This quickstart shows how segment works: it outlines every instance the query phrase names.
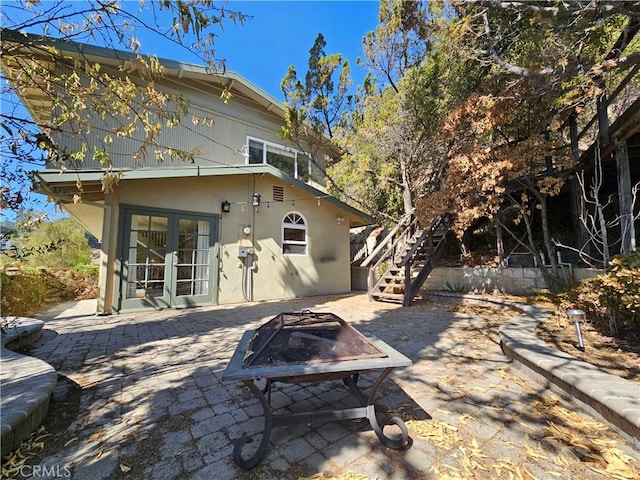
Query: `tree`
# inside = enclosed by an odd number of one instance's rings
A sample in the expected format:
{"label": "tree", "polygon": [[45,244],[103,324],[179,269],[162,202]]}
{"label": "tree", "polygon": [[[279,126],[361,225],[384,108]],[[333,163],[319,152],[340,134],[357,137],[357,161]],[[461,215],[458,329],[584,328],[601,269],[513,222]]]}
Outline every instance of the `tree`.
{"label": "tree", "polygon": [[387,85],[399,93],[398,84],[408,70],[420,64],[428,48],[428,41],[429,29],[427,24],[430,14],[426,11],[422,1],[413,1],[409,2],[394,0],[384,0],[380,2],[379,17],[379,24],[374,31],[368,32],[363,41],[364,60],[363,64],[372,74],[383,77],[380,86],[383,90]]}
{"label": "tree", "polygon": [[[358,194],[364,200],[368,210],[383,218],[397,219],[412,210],[420,198],[437,190],[440,185],[448,143],[439,132],[449,111],[470,92],[474,90],[484,75],[484,69],[460,56],[456,40],[459,34],[455,31],[449,9],[441,2],[429,2],[427,9],[418,2],[381,2],[380,11],[381,25],[363,41],[367,61],[363,63],[372,69],[371,74],[382,75],[379,86],[380,92],[375,91],[360,100],[360,116],[354,116],[344,142],[347,155],[331,168],[331,174],[345,191],[360,192],[366,184],[375,195]],[[387,66],[386,73],[380,71],[382,64]],[[432,218],[425,219],[424,225],[430,225]]]}
{"label": "tree", "polygon": [[299,77],[295,66],[291,65],[281,83],[281,87],[285,100],[285,124],[282,129],[282,137],[295,141],[299,148],[309,156],[316,167],[324,171],[324,160],[321,155],[336,136],[352,106],[353,98],[349,91],[351,84],[349,60],[344,59],[340,53],[327,55],[325,50],[326,44],[324,37],[320,32],[316,38],[312,47],[309,51],[308,68],[303,82]]}
{"label": "tree", "polygon": [[[26,1],[3,3],[2,51],[0,57],[2,72],[1,84],[3,107],[0,113],[2,170],[0,200],[3,209],[20,209],[27,195],[29,185],[24,174],[25,169],[50,163],[64,169],[78,168],[87,156],[91,156],[105,167],[104,188],[108,190],[113,182],[118,181],[118,173],[109,170],[111,163],[107,146],[116,136],[129,137],[139,136],[143,141],[130,154],[138,160],[148,159],[189,161],[195,152],[182,151],[158,143],[161,129],[179,125],[188,112],[189,100],[179,95],[168,95],[155,89],[154,81],[162,77],[165,72],[156,58],[140,55],[143,50],[142,36],[150,36],[150,42],[164,41],[183,48],[210,66],[213,72],[224,69],[224,63],[216,60],[214,46],[215,28],[220,28],[225,21],[244,23],[245,16],[206,0],[174,2],[155,0],[132,3],[94,0],[78,3],[60,1],[50,2]],[[94,42],[112,49],[129,53],[116,71],[108,70],[91,61],[90,56],[72,43],[77,42]],[[104,147],[89,152],[84,134],[91,130],[89,119],[97,113],[102,119],[109,118],[108,127],[99,134]],[[34,88],[48,99],[44,105],[27,104],[28,112],[18,98],[28,98]],[[63,150],[56,140],[59,134],[73,137],[75,147],[71,150]],[[149,83],[142,89],[137,88],[127,74],[134,71]]]}
{"label": "tree", "polygon": [[[87,265],[91,263],[91,252],[84,227],[71,217],[57,220],[39,223],[31,231],[26,233],[22,241],[21,252],[33,252],[24,258],[22,262],[34,267],[65,268]],[[43,249],[42,245],[52,245],[47,249]]]}
{"label": "tree", "polygon": [[[477,219],[485,217],[493,220],[513,234],[515,242],[520,240],[511,227],[515,224],[525,225],[527,242],[522,244],[544,265],[533,232],[533,222],[539,222],[543,236],[543,247],[551,264],[553,276],[558,277],[557,263],[548,222],[548,198],[557,195],[574,167],[574,147],[566,132],[571,120],[597,98],[602,91],[602,77],[627,68],[635,61],[633,52],[624,61],[620,51],[607,62],[612,47],[621,44],[615,40],[631,33],[636,19],[635,14],[625,18],[626,7],[602,2],[587,5],[576,2],[561,5],[554,2],[456,2],[456,30],[463,33],[457,40],[458,50],[467,56],[467,62],[486,67],[488,73],[481,84],[450,111],[440,133],[448,140],[446,168],[438,192],[423,199],[419,209],[426,219],[435,214],[434,207],[453,214],[459,236]],[[592,20],[594,14],[602,19],[595,24]]]}
{"label": "tree", "polygon": [[[564,244],[554,239],[556,245],[576,252],[584,263],[593,268],[601,268],[606,271],[610,270],[611,254],[614,244],[622,242],[622,237],[613,242],[609,237],[609,232],[612,227],[620,225],[621,219],[619,214],[614,214],[612,220],[607,220],[606,211],[611,208],[613,201],[612,194],[604,200],[601,191],[603,184],[603,174],[602,161],[599,148],[596,148],[593,176],[590,184],[585,180],[584,171],[576,173],[577,181],[580,187],[580,192],[582,196],[583,207],[579,213],[579,221],[586,234],[586,238],[583,244],[576,247]],[[636,204],[637,195],[640,190],[640,181],[632,187],[632,205]],[[631,225],[640,219],[640,212],[634,214],[631,220]]]}
{"label": "tree", "polygon": [[334,183],[340,187],[338,192],[351,198],[357,198],[361,206],[380,217],[393,219],[398,218],[413,209],[412,192],[415,186],[416,165],[420,162],[425,145],[420,134],[415,131],[416,119],[412,111],[405,108],[403,95],[390,88],[379,96],[370,98],[361,118],[343,141],[346,152],[340,161],[331,166],[328,172]]}

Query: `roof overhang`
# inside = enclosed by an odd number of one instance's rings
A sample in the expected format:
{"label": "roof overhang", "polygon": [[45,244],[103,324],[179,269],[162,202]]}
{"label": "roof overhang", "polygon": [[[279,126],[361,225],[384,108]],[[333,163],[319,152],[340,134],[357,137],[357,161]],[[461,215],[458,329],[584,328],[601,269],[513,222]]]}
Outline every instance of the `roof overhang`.
{"label": "roof overhang", "polygon": [[[205,177],[215,177],[231,175],[269,175],[305,192],[311,196],[327,202],[344,212],[345,218],[349,223],[350,227],[356,227],[374,224],[376,220],[369,215],[291,176],[268,164],[256,164],[254,165],[220,166],[213,167],[205,166],[193,166],[123,169],[118,172],[121,176],[119,182],[139,180]],[[106,197],[102,189],[102,181],[108,172],[104,170],[82,170],[62,172],[58,170],[39,170],[29,173],[34,185],[34,191],[48,195],[55,201],[64,204],[74,203],[74,197],[80,194],[79,188],[83,188],[80,202],[103,203]]]}
{"label": "roof overhang", "polygon": [[[92,64],[108,65],[118,69],[127,61],[133,60],[138,56],[134,53],[37,35],[24,33],[2,28],[1,32],[4,54],[1,62],[5,70],[18,55],[22,61],[33,62],[52,70],[56,62],[85,61]],[[163,58],[158,58],[159,63],[164,67],[166,76],[182,79],[191,79],[210,83],[248,98],[260,105],[268,111],[284,119],[284,105],[274,97],[240,75],[232,71],[219,71],[207,66],[191,64]],[[41,116],[47,114],[46,120],[51,111],[51,99],[46,95],[45,89],[34,86],[21,98],[38,124],[45,124]],[[8,53],[4,45],[12,45],[13,51]]]}
{"label": "roof overhang", "polygon": [[[7,77],[11,83],[11,66],[16,67],[20,61],[22,67],[38,64],[52,72],[57,62],[71,63],[79,61],[108,66],[118,70],[126,62],[138,58],[135,53],[38,35],[30,34],[4,28],[0,28],[0,32],[4,53],[0,63],[0,67],[7,72]],[[189,80],[209,85],[222,91],[227,90],[234,96],[247,99],[285,122],[285,104],[237,73],[229,70],[216,70],[210,67],[156,57],[164,69],[164,77],[184,81]],[[51,97],[47,93],[47,87],[33,84],[33,88],[21,89],[21,99],[37,125],[44,129],[50,124],[50,117],[53,105]],[[334,158],[338,157],[343,153],[324,133],[318,138],[311,134],[303,140],[310,144],[318,144],[326,154]],[[141,55],[148,58],[152,55]]]}

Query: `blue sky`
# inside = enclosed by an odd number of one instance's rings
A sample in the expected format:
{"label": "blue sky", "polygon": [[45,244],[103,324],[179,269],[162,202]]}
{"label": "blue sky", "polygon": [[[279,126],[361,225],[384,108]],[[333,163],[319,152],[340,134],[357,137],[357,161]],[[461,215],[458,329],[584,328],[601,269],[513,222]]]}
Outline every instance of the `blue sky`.
{"label": "blue sky", "polygon": [[[362,38],[370,31],[375,30],[378,20],[379,0],[287,0],[229,0],[213,2],[215,6],[242,13],[251,17],[242,25],[237,25],[227,18],[223,23],[223,30],[215,26],[211,31],[218,36],[214,46],[216,57],[227,60],[227,69],[236,72],[278,99],[283,100],[279,84],[293,63],[301,76],[305,74],[310,50],[319,32],[325,36],[327,54],[340,53],[350,60],[355,85],[361,82],[364,77],[364,70],[356,65],[356,59],[362,56]],[[141,52],[163,58],[192,63],[203,63],[200,59],[183,48],[138,29],[141,45]],[[31,14],[24,12],[22,4],[14,0],[0,0],[2,14],[13,20],[30,18]],[[150,23],[156,23],[151,19],[148,6],[141,12],[138,0],[122,0],[123,8]],[[88,5],[81,1],[70,1],[55,9],[57,14],[69,15],[74,11],[86,9]],[[163,28],[170,29],[171,21],[165,11],[156,9]],[[36,10],[47,10],[55,4],[47,0],[43,0]],[[85,36],[79,37],[75,41],[99,42],[101,37],[92,38]],[[55,38],[57,32],[53,28],[49,34]],[[40,33],[31,29],[29,33]]]}
{"label": "blue sky", "polygon": [[240,74],[278,99],[283,100],[280,84],[290,65],[294,63],[300,77],[306,72],[310,49],[319,33],[323,34],[327,43],[326,54],[340,53],[350,60],[354,82],[361,83],[365,73],[356,63],[356,57],[362,57],[362,38],[376,27],[379,5],[378,1],[230,1],[227,6],[253,17],[242,26],[227,25],[215,45],[216,55],[227,60],[227,68]]}

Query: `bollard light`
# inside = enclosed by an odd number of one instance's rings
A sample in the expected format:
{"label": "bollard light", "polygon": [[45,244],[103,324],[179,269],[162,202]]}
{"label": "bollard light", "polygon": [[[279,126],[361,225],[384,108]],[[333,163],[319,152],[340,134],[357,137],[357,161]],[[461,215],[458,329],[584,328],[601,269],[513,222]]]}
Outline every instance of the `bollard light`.
{"label": "bollard light", "polygon": [[570,309],[566,312],[569,319],[574,322],[578,343],[578,348],[584,352],[585,348],[583,339],[580,327],[580,322],[584,322],[586,319],[586,315],[584,311],[577,309]]}

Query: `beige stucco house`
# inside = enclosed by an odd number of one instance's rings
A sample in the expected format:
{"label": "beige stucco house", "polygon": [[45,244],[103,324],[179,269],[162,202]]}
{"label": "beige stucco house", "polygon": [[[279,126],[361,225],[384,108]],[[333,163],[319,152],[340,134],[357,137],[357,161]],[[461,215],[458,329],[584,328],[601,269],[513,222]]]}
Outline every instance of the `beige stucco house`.
{"label": "beige stucco house", "polygon": [[[167,162],[159,164],[152,159],[138,165],[128,153],[135,138],[116,138],[108,146],[115,171],[120,172],[121,178],[110,192],[102,189],[104,169],[89,157],[76,169],[62,172],[56,164],[32,174],[35,190],[49,195],[101,241],[98,313],[104,313],[267,300],[349,292],[351,288],[349,228],[374,223],[371,217],[326,194],[320,172],[303,153],[277,135],[285,119],[282,103],[233,72],[213,73],[207,68],[161,59],[166,74],[156,82],[156,88],[188,96],[191,113],[212,118],[214,123],[164,129],[161,143],[188,151],[198,148],[200,153],[192,163]],[[128,54],[76,43],[53,42],[66,56],[100,63],[102,70],[115,73]],[[34,117],[56,114],[54,107],[36,91],[21,98]],[[76,139],[61,132],[55,140],[72,151]],[[70,68],[68,63],[58,65],[56,60],[44,58],[52,68]],[[92,130],[100,131],[100,122],[112,120],[95,118]],[[220,96],[224,88],[232,95],[228,103]],[[82,190],[81,202],[73,202],[79,186]],[[142,87],[145,83],[137,78],[136,83]]]}

